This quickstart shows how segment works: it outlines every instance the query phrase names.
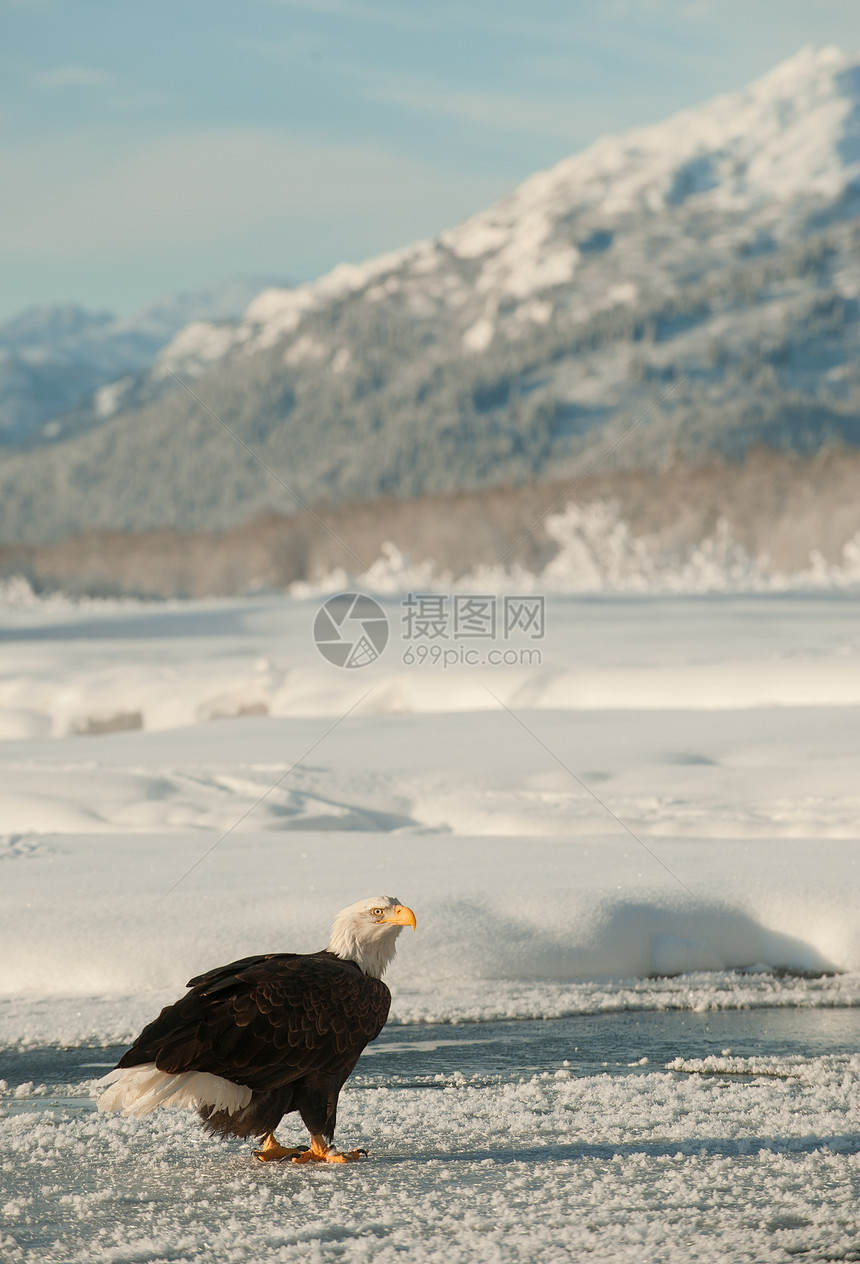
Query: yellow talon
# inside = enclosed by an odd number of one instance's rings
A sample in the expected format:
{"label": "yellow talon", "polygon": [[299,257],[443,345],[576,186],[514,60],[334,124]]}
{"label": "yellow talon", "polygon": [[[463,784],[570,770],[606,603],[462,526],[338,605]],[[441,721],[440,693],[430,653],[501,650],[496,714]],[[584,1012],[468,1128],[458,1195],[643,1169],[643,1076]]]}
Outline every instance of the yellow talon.
{"label": "yellow talon", "polygon": [[324,1162],[341,1164],[358,1160],[362,1155],[368,1158],[368,1152],[362,1149],[358,1149],[347,1152],[340,1152],[328,1147],[323,1137],[318,1134],[313,1134],[311,1148],[297,1154],[292,1158],[292,1162],[298,1164],[306,1164],[312,1162]]}
{"label": "yellow talon", "polygon": [[299,1147],[287,1148],[280,1145],[272,1132],[269,1132],[264,1139],[262,1147],[253,1151],[254,1157],[263,1162],[280,1162],[290,1158],[296,1161],[296,1157],[306,1152],[304,1148]]}

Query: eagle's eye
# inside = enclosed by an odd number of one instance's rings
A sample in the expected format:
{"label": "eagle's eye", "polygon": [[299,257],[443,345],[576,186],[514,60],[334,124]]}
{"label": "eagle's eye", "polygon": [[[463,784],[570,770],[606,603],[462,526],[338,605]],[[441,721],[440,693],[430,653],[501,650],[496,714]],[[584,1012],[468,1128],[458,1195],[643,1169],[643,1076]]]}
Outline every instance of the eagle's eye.
{"label": "eagle's eye", "polygon": [[385,911],[381,908],[375,908],[371,910],[371,915],[375,917],[381,917]]}

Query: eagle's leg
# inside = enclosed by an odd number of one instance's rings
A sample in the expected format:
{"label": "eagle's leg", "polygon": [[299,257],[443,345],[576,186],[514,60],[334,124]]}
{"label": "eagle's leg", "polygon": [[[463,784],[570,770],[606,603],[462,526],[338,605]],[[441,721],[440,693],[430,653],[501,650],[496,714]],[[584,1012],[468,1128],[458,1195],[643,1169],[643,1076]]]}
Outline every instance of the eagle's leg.
{"label": "eagle's leg", "polygon": [[362,1156],[367,1157],[368,1151],[361,1149],[344,1152],[339,1152],[328,1146],[322,1134],[312,1133],[312,1143],[310,1149],[293,1157],[292,1162],[300,1164],[312,1162],[344,1163],[358,1160]]}
{"label": "eagle's leg", "polygon": [[254,1155],[260,1162],[279,1162],[291,1158],[295,1160],[297,1156],[303,1156],[307,1151],[306,1147],[287,1148],[280,1145],[271,1131],[264,1137],[262,1147],[253,1151]]}

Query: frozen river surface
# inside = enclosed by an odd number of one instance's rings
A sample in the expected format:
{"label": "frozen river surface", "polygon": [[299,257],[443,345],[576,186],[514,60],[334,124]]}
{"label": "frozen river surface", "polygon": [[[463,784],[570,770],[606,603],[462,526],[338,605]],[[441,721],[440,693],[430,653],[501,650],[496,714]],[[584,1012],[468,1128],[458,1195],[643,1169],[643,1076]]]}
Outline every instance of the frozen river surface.
{"label": "frozen river surface", "polygon": [[[707,1013],[619,1013],[543,1021],[390,1027],[367,1052],[341,1101],[341,1142],[368,1145],[372,1157],[348,1168],[326,1169],[256,1164],[246,1143],[209,1140],[188,1112],[163,1112],[142,1121],[97,1115],[87,1095],[87,1082],[117,1058],[120,1048],[38,1048],[3,1056],[9,1089],[0,1116],[4,1197],[2,1259],[74,1262],[316,1260],[550,1261],[559,1260],[860,1260],[860,1008]],[[284,1140],[301,1136],[288,1118],[280,1132]],[[24,1083],[23,1096],[11,1097],[12,1086]]]}

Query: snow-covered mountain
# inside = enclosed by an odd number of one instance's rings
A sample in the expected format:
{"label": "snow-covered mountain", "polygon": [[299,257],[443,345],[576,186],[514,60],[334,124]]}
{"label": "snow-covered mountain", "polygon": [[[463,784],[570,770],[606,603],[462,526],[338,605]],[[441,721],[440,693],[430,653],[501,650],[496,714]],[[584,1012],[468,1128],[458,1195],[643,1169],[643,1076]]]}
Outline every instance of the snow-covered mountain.
{"label": "snow-covered mountain", "polygon": [[464,349],[480,352],[498,335],[516,336],[520,324],[549,322],[560,301],[581,318],[618,304],[629,304],[667,279],[655,277],[655,257],[629,248],[612,251],[614,283],[606,287],[608,258],[591,285],[587,259],[640,234],[644,224],[660,217],[668,227],[685,204],[700,217],[723,215],[729,237],[709,243],[704,233],[673,241],[670,281],[687,281],[709,269],[705,252],[724,254],[728,246],[752,254],[771,249],[796,229],[812,204],[835,204],[849,189],[860,195],[860,60],[832,48],[806,49],[740,93],[724,96],[653,126],[602,139],[584,151],[531,178],[510,195],[433,242],[425,242],[359,266],[343,265],[318,281],[293,289],[272,289],[258,296],[232,332],[202,321],[184,330],[163,354],[162,362],[177,371],[195,372],[236,346],[252,352],[296,331],[304,315],[360,291],[373,303],[406,291],[420,308],[422,297],[474,320],[462,333]]}
{"label": "snow-covered mountain", "polygon": [[[78,421],[95,420],[116,410],[109,403],[130,387],[130,378],[149,370],[161,349],[189,324],[203,315],[214,321],[235,321],[264,282],[260,277],[237,277],[200,291],[165,297],[128,317],[120,318],[109,312],[92,312],[72,304],[28,308],[0,325],[0,444],[37,443],[77,428],[72,417],[63,415],[82,408]],[[104,385],[108,391],[96,395]]]}
{"label": "snow-covered mountain", "polygon": [[809,452],[828,442],[860,443],[860,57],[828,48],[805,50],[746,88],[652,126],[607,138],[529,179],[510,195],[438,238],[359,265],[342,265],[315,283],[260,292],[237,322],[198,320],[184,327],[134,382],[101,390],[90,405],[89,434],[4,463],[0,527],[7,538],[96,526],[224,527],[271,507],[289,511],[295,503],[175,380],[196,380],[195,393],[306,502],[332,502],[482,486],[580,472],[612,447],[611,462],[653,465],[718,450],[737,457],[756,441]]}

